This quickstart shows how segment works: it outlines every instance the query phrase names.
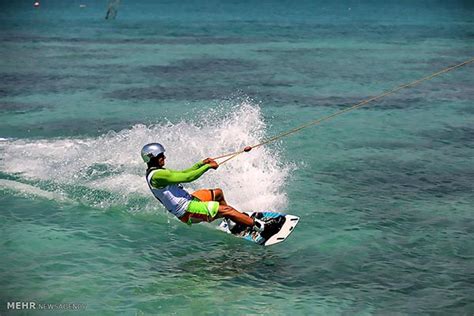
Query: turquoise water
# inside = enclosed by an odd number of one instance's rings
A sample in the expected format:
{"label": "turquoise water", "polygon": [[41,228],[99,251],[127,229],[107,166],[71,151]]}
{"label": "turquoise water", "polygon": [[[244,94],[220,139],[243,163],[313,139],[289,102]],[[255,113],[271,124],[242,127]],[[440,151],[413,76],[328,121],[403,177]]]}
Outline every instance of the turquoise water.
{"label": "turquoise water", "polygon": [[200,159],[237,150],[314,119],[319,118],[398,85],[409,82],[474,56],[474,5],[468,1],[337,2],[309,1],[122,1],[115,21],[105,21],[106,1],[43,1],[40,9],[33,9],[31,1],[2,4],[0,38],[0,117],[0,226],[0,310],[5,313],[7,301],[86,304],[86,308],[74,314],[281,315],[399,315],[412,314],[471,315],[474,311],[474,210],[474,124],[474,67],[470,65],[234,159],[186,187],[191,190],[206,187],[222,187],[230,204],[241,210],[282,210],[302,217],[292,237],[279,246],[263,248],[221,233],[208,223],[187,227],[168,215],[147,190],[139,149],[145,142],[160,141],[168,148],[168,166],[183,169]]}

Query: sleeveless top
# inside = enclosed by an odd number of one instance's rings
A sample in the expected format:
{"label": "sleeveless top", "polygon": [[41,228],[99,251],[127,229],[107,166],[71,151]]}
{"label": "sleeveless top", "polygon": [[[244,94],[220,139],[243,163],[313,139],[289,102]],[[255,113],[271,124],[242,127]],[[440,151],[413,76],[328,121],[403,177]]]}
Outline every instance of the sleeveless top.
{"label": "sleeveless top", "polygon": [[150,189],[153,194],[161,203],[166,209],[178,218],[182,217],[185,213],[189,204],[192,200],[192,196],[185,190],[181,184],[171,184],[166,186],[162,188],[157,188],[152,185],[151,181],[153,174],[159,170],[161,170],[157,168],[152,168],[147,170],[147,174],[146,177],[148,185]]}

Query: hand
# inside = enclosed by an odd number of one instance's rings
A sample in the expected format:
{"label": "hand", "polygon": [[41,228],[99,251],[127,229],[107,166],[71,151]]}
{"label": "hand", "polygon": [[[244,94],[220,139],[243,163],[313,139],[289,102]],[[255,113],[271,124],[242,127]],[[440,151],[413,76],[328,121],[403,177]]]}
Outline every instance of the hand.
{"label": "hand", "polygon": [[216,161],[212,160],[208,163],[210,165],[212,169],[216,169],[220,166],[219,165]]}
{"label": "hand", "polygon": [[211,158],[207,158],[203,160],[202,163],[204,164],[208,164],[213,161],[215,160]]}

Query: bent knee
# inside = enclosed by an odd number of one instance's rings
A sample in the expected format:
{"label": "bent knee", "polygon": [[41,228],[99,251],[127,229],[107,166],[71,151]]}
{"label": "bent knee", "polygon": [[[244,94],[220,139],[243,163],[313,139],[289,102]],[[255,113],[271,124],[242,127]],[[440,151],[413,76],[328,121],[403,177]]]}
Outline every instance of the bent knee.
{"label": "bent knee", "polygon": [[214,194],[216,199],[220,199],[223,198],[223,190],[220,188],[215,188],[214,190],[213,188]]}

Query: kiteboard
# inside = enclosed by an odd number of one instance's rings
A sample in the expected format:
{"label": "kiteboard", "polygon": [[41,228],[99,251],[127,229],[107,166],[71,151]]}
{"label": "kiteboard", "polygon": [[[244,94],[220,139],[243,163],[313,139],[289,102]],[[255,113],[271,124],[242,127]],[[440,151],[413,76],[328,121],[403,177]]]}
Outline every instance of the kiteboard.
{"label": "kiteboard", "polygon": [[273,245],[282,242],[288,237],[299,222],[299,217],[293,215],[276,212],[271,212],[266,211],[262,212],[244,212],[249,216],[263,221],[266,223],[266,227],[263,232],[256,232],[250,227],[238,224],[229,219],[225,219],[219,226],[219,229],[234,236],[248,240],[260,245],[267,246]]}

